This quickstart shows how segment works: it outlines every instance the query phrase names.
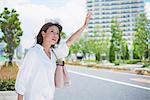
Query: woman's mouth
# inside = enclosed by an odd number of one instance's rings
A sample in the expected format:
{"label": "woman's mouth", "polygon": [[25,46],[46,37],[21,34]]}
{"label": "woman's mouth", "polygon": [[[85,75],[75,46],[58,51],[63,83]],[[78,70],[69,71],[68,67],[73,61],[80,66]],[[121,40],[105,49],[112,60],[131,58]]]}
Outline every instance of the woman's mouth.
{"label": "woman's mouth", "polygon": [[56,39],[51,39],[54,41],[56,41]]}

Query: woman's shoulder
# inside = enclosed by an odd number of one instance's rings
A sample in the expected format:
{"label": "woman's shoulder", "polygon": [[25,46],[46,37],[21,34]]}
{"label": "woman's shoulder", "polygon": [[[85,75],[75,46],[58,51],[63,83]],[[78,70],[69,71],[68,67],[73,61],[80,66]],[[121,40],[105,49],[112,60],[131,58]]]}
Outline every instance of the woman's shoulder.
{"label": "woman's shoulder", "polygon": [[31,47],[27,49],[27,54],[30,55],[36,55],[38,53],[38,49],[37,49],[36,45],[35,45],[31,46]]}
{"label": "woman's shoulder", "polygon": [[54,50],[55,49],[63,47],[67,47],[67,44],[65,40],[62,40],[58,43],[60,44],[55,45],[55,46]]}
{"label": "woman's shoulder", "polygon": [[67,56],[69,52],[69,49],[66,43],[66,41],[62,41],[56,46],[58,47],[54,48],[54,51],[57,56],[57,58],[63,58]]}

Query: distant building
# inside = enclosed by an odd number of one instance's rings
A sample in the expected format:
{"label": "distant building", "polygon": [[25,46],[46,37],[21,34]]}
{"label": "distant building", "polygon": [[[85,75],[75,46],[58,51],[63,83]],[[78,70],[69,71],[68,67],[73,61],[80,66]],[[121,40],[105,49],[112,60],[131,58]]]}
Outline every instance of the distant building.
{"label": "distant building", "polygon": [[[87,29],[89,34],[88,34],[90,38],[92,36],[94,31],[98,33],[99,33],[99,37],[103,37],[102,33],[104,33],[106,38],[107,36],[110,40],[112,35],[111,32],[111,22],[113,18],[116,18],[117,20],[120,24],[123,31],[123,38],[127,41],[129,49],[129,51],[132,47],[132,37],[134,32],[135,24],[135,19],[138,14],[143,13],[144,13],[144,0],[87,0],[86,4],[87,6],[87,11],[91,11],[93,14],[92,19],[90,21]],[[98,26],[101,28],[96,28]],[[131,49],[130,53],[132,51]]]}

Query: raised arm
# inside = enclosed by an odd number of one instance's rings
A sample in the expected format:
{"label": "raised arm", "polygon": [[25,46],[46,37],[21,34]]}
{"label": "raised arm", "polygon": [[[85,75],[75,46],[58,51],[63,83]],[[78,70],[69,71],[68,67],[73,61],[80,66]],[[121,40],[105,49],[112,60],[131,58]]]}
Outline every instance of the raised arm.
{"label": "raised arm", "polygon": [[85,22],[83,26],[70,36],[70,37],[67,41],[67,46],[69,47],[76,41],[74,40],[78,40],[77,39],[81,34],[83,31],[87,26],[90,19],[92,15],[91,11],[90,13],[89,11],[86,16]]}

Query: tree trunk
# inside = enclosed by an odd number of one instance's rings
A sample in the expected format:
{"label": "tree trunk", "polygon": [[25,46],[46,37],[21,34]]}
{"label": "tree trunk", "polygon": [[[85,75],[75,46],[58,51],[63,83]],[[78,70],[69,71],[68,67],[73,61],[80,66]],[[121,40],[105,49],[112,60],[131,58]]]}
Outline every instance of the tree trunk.
{"label": "tree trunk", "polygon": [[12,65],[13,56],[11,55],[9,55],[9,59],[8,63],[11,67],[13,64]]}

